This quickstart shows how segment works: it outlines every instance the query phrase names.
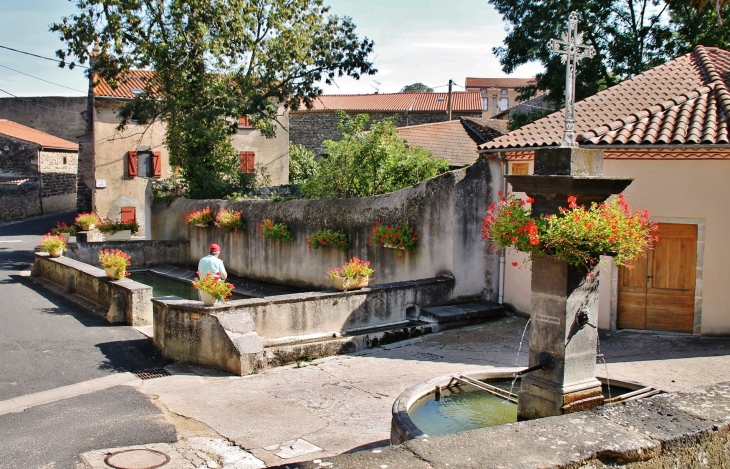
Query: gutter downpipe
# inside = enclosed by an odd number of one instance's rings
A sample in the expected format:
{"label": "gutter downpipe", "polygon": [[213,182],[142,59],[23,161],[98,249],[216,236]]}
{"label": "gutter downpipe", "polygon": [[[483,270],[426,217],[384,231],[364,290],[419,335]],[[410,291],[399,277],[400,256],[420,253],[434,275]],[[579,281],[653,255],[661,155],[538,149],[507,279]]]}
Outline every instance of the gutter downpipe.
{"label": "gutter downpipe", "polygon": [[[503,304],[504,298],[505,276],[506,251],[504,248],[501,252],[499,260],[498,299],[499,305]],[[502,164],[502,187],[501,192],[505,197],[507,194],[507,182],[506,178],[507,172],[507,162],[502,156],[502,152],[498,152],[497,155]]]}

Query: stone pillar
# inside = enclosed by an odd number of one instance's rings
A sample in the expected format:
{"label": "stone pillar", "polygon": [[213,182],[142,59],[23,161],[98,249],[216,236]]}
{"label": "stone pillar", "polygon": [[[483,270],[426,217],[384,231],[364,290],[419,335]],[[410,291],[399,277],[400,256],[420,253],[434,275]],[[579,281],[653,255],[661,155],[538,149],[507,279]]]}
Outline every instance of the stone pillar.
{"label": "stone pillar", "polygon": [[543,365],[546,369],[534,371],[523,376],[518,399],[518,418],[527,419],[558,415],[592,408],[603,404],[601,384],[595,377],[597,334],[598,302],[598,267],[587,273],[586,268],[576,268],[548,256],[532,260],[532,321],[530,339],[529,366]]}

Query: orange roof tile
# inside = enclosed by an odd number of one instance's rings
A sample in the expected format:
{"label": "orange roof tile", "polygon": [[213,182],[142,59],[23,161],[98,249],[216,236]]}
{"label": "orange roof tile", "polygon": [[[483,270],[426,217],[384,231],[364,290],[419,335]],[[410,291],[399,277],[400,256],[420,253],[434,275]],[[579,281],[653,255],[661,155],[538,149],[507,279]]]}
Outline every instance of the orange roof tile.
{"label": "orange roof tile", "polygon": [[155,72],[143,70],[131,70],[126,73],[117,79],[117,87],[113,88],[108,82],[103,79],[99,78],[93,90],[94,95],[98,97],[111,97],[131,99],[144,90]]}
{"label": "orange roof tile", "polygon": [[25,141],[35,143],[47,148],[75,150],[78,150],[78,144],[62,139],[26,126],[4,119],[0,119],[0,134]]}
{"label": "orange roof tile", "polygon": [[398,133],[409,145],[423,148],[431,152],[434,157],[446,160],[450,166],[466,166],[474,163],[478,157],[478,145],[483,143],[503,133],[485,124],[479,119],[462,118],[449,121],[401,127],[397,129]]}
{"label": "orange roof tile", "polygon": [[513,88],[536,84],[536,79],[534,78],[481,78],[467,77],[465,83],[465,87],[494,88]]}
{"label": "orange roof tile", "polygon": [[[447,111],[448,93],[420,93],[409,92],[408,93],[350,95],[323,95],[314,100],[312,110],[301,109],[297,112],[304,112],[334,110],[357,111],[425,112],[432,111]],[[477,92],[452,92],[453,101],[452,110],[458,112],[465,111],[482,112],[481,95]]]}
{"label": "orange roof tile", "polygon": [[[728,117],[730,113],[730,52],[721,49],[698,46],[693,52],[677,58],[576,103],[576,139],[581,146],[594,145],[647,145],[728,144]],[[481,146],[481,150],[507,150],[559,145],[563,133],[565,112],[561,110]]]}

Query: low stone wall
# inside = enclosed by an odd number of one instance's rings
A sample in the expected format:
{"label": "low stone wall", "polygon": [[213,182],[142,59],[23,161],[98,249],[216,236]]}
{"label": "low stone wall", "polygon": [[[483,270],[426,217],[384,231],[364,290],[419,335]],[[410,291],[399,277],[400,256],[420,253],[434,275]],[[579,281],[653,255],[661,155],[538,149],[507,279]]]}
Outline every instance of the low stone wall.
{"label": "low stone wall", "polygon": [[128,241],[86,242],[69,243],[66,257],[91,265],[100,266],[98,259],[99,251],[103,249],[120,249],[131,256],[131,268],[153,267],[159,265],[170,265],[187,266],[191,264],[189,252],[189,242],[185,241],[130,240]]}
{"label": "low stone wall", "polygon": [[231,301],[220,306],[203,307],[201,303],[172,297],[154,298],[154,340],[165,356],[178,361],[213,367],[241,375],[249,374],[266,367],[264,346],[301,341],[307,339],[331,337],[368,328],[398,324],[417,318],[421,308],[439,303],[449,296],[454,284],[453,277],[440,277],[421,280],[387,284],[346,292],[324,291]]}
{"label": "low stone wall", "polygon": [[[496,301],[499,258],[481,238],[481,224],[490,202],[496,200],[498,187],[491,185],[493,166],[499,163],[482,159],[468,168],[449,172],[400,191],[374,197],[352,199],[267,201],[263,200],[247,200],[239,201],[178,199],[171,204],[155,203],[153,209],[152,239],[190,240],[190,262],[194,263],[207,254],[209,244],[216,243],[222,247],[221,257],[229,273],[245,278],[312,289],[332,288],[332,282],[324,278],[328,268],[342,265],[353,256],[371,261],[377,284],[452,275],[456,281],[449,301],[480,299]],[[418,251],[414,253],[369,244],[370,229],[377,221],[389,225],[398,225],[404,218],[423,236],[418,240]],[[184,213],[207,206],[215,213],[224,208],[240,211],[248,229],[242,232],[227,234],[214,227],[206,229],[187,226],[184,220]],[[321,229],[337,230],[347,234],[350,246],[346,252],[335,248],[307,249],[306,237]],[[295,238],[291,244],[261,238],[255,227],[264,218],[286,223]]]}
{"label": "low stone wall", "polygon": [[32,273],[34,277],[41,277],[63,288],[65,293],[75,294],[108,310],[105,318],[111,323],[124,323],[135,326],[150,325],[152,321],[152,287],[127,279],[115,281],[108,278],[102,269],[66,257],[52,258],[46,253],[36,253]]}
{"label": "low stone wall", "polygon": [[22,219],[34,216],[41,215],[41,208],[37,180],[34,182],[27,182],[23,184],[15,186],[0,186],[0,222],[5,222]]}

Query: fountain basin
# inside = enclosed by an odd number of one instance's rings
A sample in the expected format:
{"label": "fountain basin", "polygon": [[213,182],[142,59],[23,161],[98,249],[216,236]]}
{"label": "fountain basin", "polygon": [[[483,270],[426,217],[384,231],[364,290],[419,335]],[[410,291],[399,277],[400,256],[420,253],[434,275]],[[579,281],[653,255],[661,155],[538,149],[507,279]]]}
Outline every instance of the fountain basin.
{"label": "fountain basin", "polygon": [[[400,444],[408,440],[435,436],[442,434],[481,428],[474,425],[480,421],[485,422],[487,427],[516,422],[516,404],[507,403],[500,398],[483,396],[479,390],[465,391],[474,399],[470,405],[466,399],[456,403],[448,398],[443,399],[444,405],[454,405],[465,409],[455,409],[456,418],[467,411],[471,411],[475,405],[496,406],[500,412],[495,416],[493,411],[485,410],[484,415],[469,419],[463,423],[463,427],[457,430],[455,425],[444,424],[443,417],[451,411],[440,412],[430,409],[426,412],[421,412],[424,406],[438,405],[434,398],[436,387],[445,388],[455,377],[462,376],[483,382],[513,380],[516,373],[525,369],[517,366],[513,368],[491,368],[460,373],[453,373],[436,377],[416,385],[403,392],[395,401],[392,408],[391,435],[391,444]],[[610,380],[611,398],[606,405],[611,405],[657,394],[663,392],[646,384],[621,380]],[[422,424],[420,428],[416,421],[422,422],[428,412],[436,415],[434,423],[426,425]],[[519,378],[514,387],[513,394],[520,388]],[[428,427],[434,429],[434,434],[425,432]],[[599,378],[605,388],[607,379]]]}

